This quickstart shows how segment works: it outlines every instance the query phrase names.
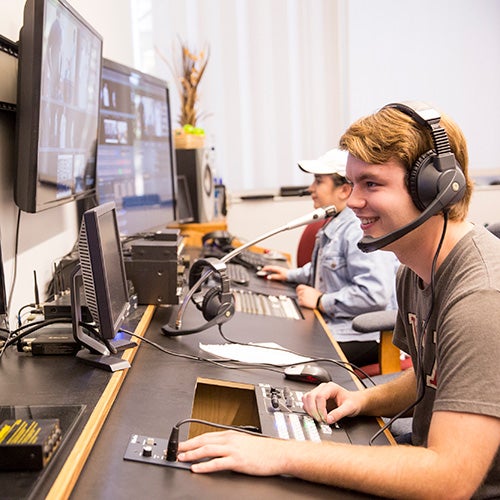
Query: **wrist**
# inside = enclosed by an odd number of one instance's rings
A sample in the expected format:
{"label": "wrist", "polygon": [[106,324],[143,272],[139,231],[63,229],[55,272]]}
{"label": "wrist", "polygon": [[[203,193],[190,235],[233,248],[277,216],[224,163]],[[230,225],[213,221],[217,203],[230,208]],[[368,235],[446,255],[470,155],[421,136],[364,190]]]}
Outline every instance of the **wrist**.
{"label": "wrist", "polygon": [[321,302],[322,299],[324,295],[323,293],[319,295],[316,302],[316,309],[320,310]]}

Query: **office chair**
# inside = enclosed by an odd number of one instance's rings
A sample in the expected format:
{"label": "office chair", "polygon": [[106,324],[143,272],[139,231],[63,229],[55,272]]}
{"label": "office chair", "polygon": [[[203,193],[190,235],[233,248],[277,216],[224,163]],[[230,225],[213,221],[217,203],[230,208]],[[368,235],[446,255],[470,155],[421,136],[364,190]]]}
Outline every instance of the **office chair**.
{"label": "office chair", "polygon": [[366,313],[357,316],[353,319],[352,326],[354,330],[362,333],[366,333],[376,331],[380,331],[379,351],[379,362],[374,364],[361,367],[364,372],[371,377],[401,371],[413,366],[410,356],[401,357],[401,352],[392,342],[393,332],[396,320],[397,310],[385,310]]}
{"label": "office chair", "polygon": [[324,219],[309,224],[305,227],[303,231],[297,248],[297,252],[296,259],[297,267],[301,267],[307,263],[311,261],[311,258],[315,242],[316,235],[320,228],[326,223],[328,219]]}

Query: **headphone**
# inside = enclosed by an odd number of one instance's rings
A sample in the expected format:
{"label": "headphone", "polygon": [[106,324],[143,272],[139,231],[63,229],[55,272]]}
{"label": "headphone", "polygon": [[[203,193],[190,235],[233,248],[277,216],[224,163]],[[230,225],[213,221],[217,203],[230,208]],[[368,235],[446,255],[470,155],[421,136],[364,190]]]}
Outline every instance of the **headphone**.
{"label": "headphone", "polygon": [[222,257],[234,249],[232,245],[234,238],[229,232],[220,230],[218,231],[214,231],[207,233],[202,237],[203,255],[205,257]]}
{"label": "headphone", "polygon": [[364,252],[370,252],[384,247],[405,235],[422,224],[428,219],[462,199],[465,193],[466,185],[465,176],[451,149],[449,139],[445,129],[440,124],[441,115],[434,109],[423,102],[412,101],[403,103],[393,103],[386,105],[381,109],[393,108],[409,116],[418,124],[430,130],[434,145],[434,149],[429,150],[421,155],[410,168],[408,179],[409,192],[414,204],[421,212],[420,216],[410,223],[397,230],[379,238],[364,236],[357,246]]}
{"label": "headphone", "polygon": [[162,332],[169,336],[177,336],[197,333],[207,329],[215,325],[220,325],[230,320],[234,315],[235,310],[233,293],[232,295],[230,288],[230,280],[226,273],[226,265],[222,262],[215,258],[198,259],[191,267],[188,280],[189,290],[188,294],[192,300],[195,293],[201,289],[201,285],[196,284],[208,270],[207,278],[213,274],[219,277],[220,286],[215,286],[209,289],[203,297],[201,305],[193,301],[198,309],[202,311],[202,314],[207,323],[192,329],[184,330],[173,328],[167,324],[162,327]]}

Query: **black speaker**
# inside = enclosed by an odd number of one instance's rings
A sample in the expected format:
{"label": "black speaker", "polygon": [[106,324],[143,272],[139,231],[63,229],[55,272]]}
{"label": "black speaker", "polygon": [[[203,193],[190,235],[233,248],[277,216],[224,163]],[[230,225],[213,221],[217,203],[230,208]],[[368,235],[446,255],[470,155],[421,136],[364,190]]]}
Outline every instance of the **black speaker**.
{"label": "black speaker", "polygon": [[441,114],[425,103],[414,101],[402,103],[394,103],[388,104],[383,108],[393,108],[409,116],[418,124],[430,130],[435,148],[422,154],[411,167],[408,178],[409,192],[416,207],[421,211],[425,211],[437,197],[443,197],[443,205],[447,207],[457,202],[464,196],[466,185],[466,178],[451,149],[448,136],[445,130],[440,124]]}
{"label": "black speaker", "polygon": [[214,154],[212,149],[206,148],[201,148],[197,149],[176,149],[177,175],[186,177],[188,186],[191,203],[194,214],[194,222],[210,222],[214,220],[215,204],[213,170],[213,162]]}

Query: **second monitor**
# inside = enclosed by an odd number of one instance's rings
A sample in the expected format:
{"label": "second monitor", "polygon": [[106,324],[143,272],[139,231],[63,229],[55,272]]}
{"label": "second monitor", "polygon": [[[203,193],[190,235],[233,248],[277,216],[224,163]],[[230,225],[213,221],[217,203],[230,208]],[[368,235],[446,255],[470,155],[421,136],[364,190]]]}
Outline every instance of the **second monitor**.
{"label": "second monitor", "polygon": [[171,128],[169,94],[166,82],[128,67],[103,58],[100,118],[100,130],[97,154],[97,196],[99,205],[113,200],[116,204],[120,235],[131,236],[164,227],[176,219],[175,171]]}

